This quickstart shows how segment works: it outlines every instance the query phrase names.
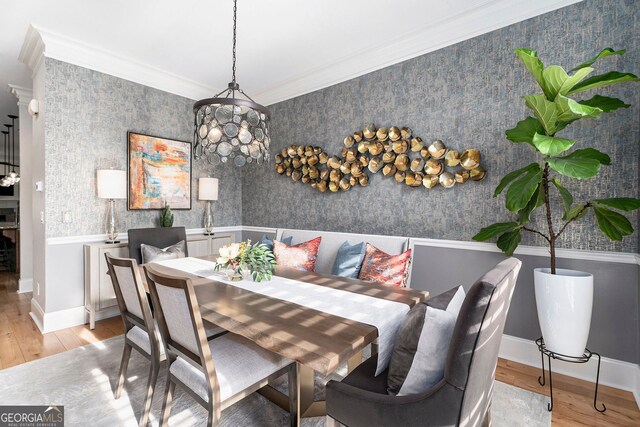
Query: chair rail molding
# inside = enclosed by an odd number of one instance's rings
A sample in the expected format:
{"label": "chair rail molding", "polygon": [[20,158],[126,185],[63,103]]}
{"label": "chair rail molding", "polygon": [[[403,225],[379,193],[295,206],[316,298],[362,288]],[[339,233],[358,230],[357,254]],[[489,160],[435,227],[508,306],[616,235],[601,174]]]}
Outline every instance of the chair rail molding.
{"label": "chair rail molding", "polygon": [[[539,0],[534,2],[526,0],[485,0],[477,6],[460,11],[437,22],[428,21],[409,34],[389,39],[388,43],[364,48],[357,53],[350,53],[318,68],[307,70],[290,78],[275,83],[271,86],[255,93],[254,99],[264,105],[269,105],[321,89],[389,66],[489,32],[578,2],[583,0]],[[205,84],[168,72],[133,59],[30,24],[19,58],[34,71],[43,56],[66,62],[192,99],[201,99],[219,91]]]}
{"label": "chair rail molding", "polygon": [[[47,245],[58,245],[80,243],[88,243],[103,242],[107,239],[105,234],[98,234],[94,235],[83,235],[75,236],[53,237],[47,238]],[[243,228],[240,226],[223,226],[219,227],[214,227],[213,231],[214,233],[235,232],[241,232]],[[206,229],[202,228],[196,228],[194,229],[186,229],[186,235],[204,235]],[[127,233],[119,233],[116,240],[124,242],[128,240],[128,236]]]}
{"label": "chair rail molding", "polygon": [[[621,252],[593,251],[560,248],[556,248],[556,256],[561,258],[608,262],[640,265],[640,255],[635,253]],[[410,242],[411,246],[427,246],[489,252],[502,252],[494,243],[432,239],[422,238],[410,238]],[[526,255],[541,256],[546,257],[550,255],[547,247],[539,246],[532,246],[520,245],[513,254],[516,255]]]}
{"label": "chair rail molding", "polygon": [[[559,258],[574,259],[597,261],[640,265],[640,254],[620,252],[592,251],[556,248],[556,254]],[[423,238],[416,238],[408,236],[410,249],[416,246],[427,246],[467,250],[490,252],[501,252],[494,243]],[[520,245],[514,255],[523,255],[548,256],[548,248],[540,246],[530,246]],[[275,233],[279,228],[254,226],[242,226],[242,231],[249,231],[267,233]],[[302,230],[305,231],[330,231],[328,230]]]}

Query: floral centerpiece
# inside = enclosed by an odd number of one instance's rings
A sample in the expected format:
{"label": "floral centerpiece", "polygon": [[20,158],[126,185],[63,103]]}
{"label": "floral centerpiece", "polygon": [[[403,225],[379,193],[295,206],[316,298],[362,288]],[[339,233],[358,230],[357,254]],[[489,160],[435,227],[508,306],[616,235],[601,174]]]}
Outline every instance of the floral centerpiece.
{"label": "floral centerpiece", "polygon": [[220,248],[218,257],[214,269],[217,271],[225,269],[230,280],[241,280],[250,276],[257,282],[264,280],[270,280],[275,270],[276,263],[275,258],[271,250],[265,244],[259,244],[251,245],[251,240],[247,240],[246,242],[236,243]]}

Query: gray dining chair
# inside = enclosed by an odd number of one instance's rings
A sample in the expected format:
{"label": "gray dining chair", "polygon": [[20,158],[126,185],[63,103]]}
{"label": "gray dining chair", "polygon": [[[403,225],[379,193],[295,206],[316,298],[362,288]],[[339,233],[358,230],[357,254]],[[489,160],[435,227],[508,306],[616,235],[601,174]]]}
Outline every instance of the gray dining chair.
{"label": "gray dining chair", "polygon": [[[372,357],[362,364],[341,381],[329,381],[326,387],[327,426],[335,426],[338,422],[350,427],[389,426],[471,426],[490,425],[490,410],[498,353],[502,335],[513,292],[522,262],[513,257],[501,262],[475,282],[467,294],[458,316],[448,351],[443,379],[427,391],[417,394],[397,396],[387,394],[387,370],[376,377],[377,356]],[[445,309],[457,290],[456,288],[424,302],[434,308]]]}
{"label": "gray dining chair", "polygon": [[[165,248],[184,240],[186,244],[187,239],[185,227],[156,227],[152,228],[128,229],[128,240],[129,256],[134,259],[140,264],[142,263],[141,245],[144,244],[154,246],[160,248]],[[185,256],[189,256],[187,245],[185,245]]]}
{"label": "gray dining chair", "polygon": [[[189,256],[188,249],[186,231],[185,227],[156,227],[152,228],[128,229],[128,240],[129,256],[134,259],[138,264],[142,264],[142,255],[141,246],[142,244],[154,246],[160,248],[165,248],[184,240],[185,244],[184,248],[185,256]],[[209,339],[227,332],[224,329],[210,322],[204,321],[207,335]]]}
{"label": "gray dining chair", "polygon": [[270,381],[288,373],[289,385],[289,398],[291,426],[296,425],[298,417],[297,410],[297,372],[296,363],[282,356],[264,349],[243,337],[230,333],[210,341],[206,340],[202,319],[193,287],[189,279],[167,276],[155,270],[151,264],[144,267],[154,306],[169,365],[160,425],[166,427],[170,413],[176,383],[208,411],[207,426],[217,426],[223,409],[265,386]]}
{"label": "gray dining chair", "polygon": [[106,260],[109,272],[124,325],[124,348],[117,382],[114,393],[115,399],[119,399],[123,388],[132,348],[150,361],[149,374],[142,415],[140,419],[140,426],[147,425],[154,392],[161,362],[166,359],[164,349],[160,341],[158,329],[154,321],[145,289],[141,277],[137,263],[134,259],[117,258],[106,253]]}

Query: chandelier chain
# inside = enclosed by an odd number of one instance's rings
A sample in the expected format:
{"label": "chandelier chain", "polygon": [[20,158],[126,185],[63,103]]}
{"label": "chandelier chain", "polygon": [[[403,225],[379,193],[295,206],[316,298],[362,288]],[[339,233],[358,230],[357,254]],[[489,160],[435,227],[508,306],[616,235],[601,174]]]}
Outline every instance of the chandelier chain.
{"label": "chandelier chain", "polygon": [[233,20],[233,44],[232,65],[232,80],[235,85],[236,81],[236,43],[237,21],[237,0],[234,0],[234,7],[233,11],[234,15]]}

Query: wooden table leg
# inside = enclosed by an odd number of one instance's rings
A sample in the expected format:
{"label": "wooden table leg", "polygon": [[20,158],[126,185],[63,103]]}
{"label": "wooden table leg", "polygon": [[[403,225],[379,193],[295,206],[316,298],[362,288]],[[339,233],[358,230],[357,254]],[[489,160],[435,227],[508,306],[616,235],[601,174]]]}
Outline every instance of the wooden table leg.
{"label": "wooden table leg", "polygon": [[[326,401],[314,401],[314,381],[315,373],[313,369],[304,365],[297,363],[297,369],[298,395],[296,421],[299,424],[301,418],[326,416]],[[259,390],[258,392],[285,410],[289,412],[289,404],[287,396],[268,385]],[[362,363],[363,357],[361,350],[348,359],[348,372],[350,372]],[[377,353],[377,343],[372,344],[372,354]]]}
{"label": "wooden table leg", "polygon": [[[314,401],[314,369],[297,363],[297,384],[298,392],[296,421],[298,426],[301,418],[324,416],[326,415],[326,406],[325,401]],[[288,397],[270,385],[268,385],[257,391],[262,395],[288,412],[290,411]]]}
{"label": "wooden table leg", "polygon": [[349,358],[347,363],[348,373],[350,373],[358,366],[362,363],[363,357],[362,351],[359,351],[350,358]]}
{"label": "wooden table leg", "polygon": [[325,401],[314,401],[314,375],[315,373],[313,369],[303,365],[299,365],[300,397],[300,409],[303,417],[309,417],[326,416],[326,405]]}

